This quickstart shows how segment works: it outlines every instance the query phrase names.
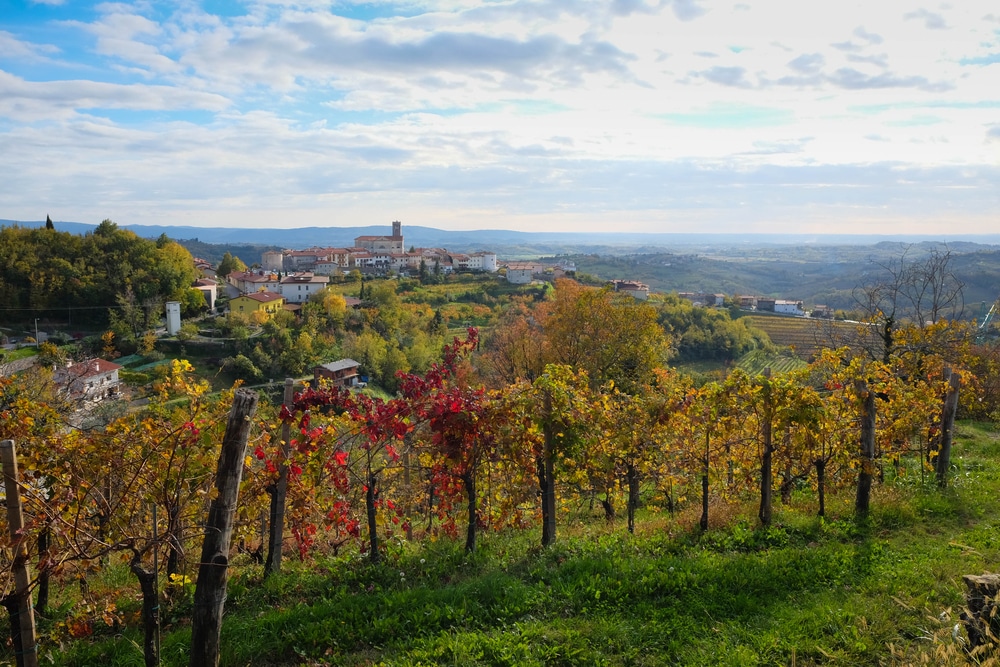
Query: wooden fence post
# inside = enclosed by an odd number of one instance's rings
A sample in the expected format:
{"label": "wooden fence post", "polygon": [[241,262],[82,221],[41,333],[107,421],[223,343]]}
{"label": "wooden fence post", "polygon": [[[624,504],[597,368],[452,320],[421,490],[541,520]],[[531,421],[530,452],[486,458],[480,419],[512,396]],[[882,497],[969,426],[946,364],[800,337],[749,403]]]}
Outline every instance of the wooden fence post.
{"label": "wooden fence post", "polygon": [[871,489],[873,479],[875,448],[876,411],[875,400],[875,394],[864,381],[858,380],[855,385],[858,393],[862,398],[862,406],[860,444],[860,462],[855,509],[857,517],[865,517],[869,513]]}
{"label": "wooden fence post", "polygon": [[[282,426],[281,434],[282,440],[281,448],[282,456],[277,480],[267,488],[270,497],[270,506],[268,548],[264,571],[264,576],[279,572],[281,563],[283,542],[284,519],[288,480],[288,460],[291,450],[290,442],[291,432],[290,424],[286,421]],[[294,395],[293,385],[295,381],[291,378],[286,378],[284,386],[283,405],[286,410],[291,411]]]}
{"label": "wooden fence post", "polygon": [[24,526],[23,512],[18,483],[18,470],[14,440],[5,440],[0,443],[0,457],[2,465],[9,529],[13,545],[14,556],[12,568],[15,586],[15,590],[6,597],[3,602],[11,617],[11,634],[18,667],[37,667],[37,638],[30,591],[30,577],[28,567],[29,556],[24,536],[21,532]]}
{"label": "wooden fence post", "polygon": [[773,443],[773,429],[774,407],[770,381],[771,375],[771,368],[766,366],[761,374],[763,378],[762,386],[763,406],[762,411],[763,415],[761,427],[762,445],[761,471],[760,482],[760,503],[758,515],[761,525],[768,528],[772,523],[773,475],[772,463],[775,449]]}
{"label": "wooden fence post", "polygon": [[216,667],[219,663],[220,637],[228,576],[228,562],[233,525],[248,438],[253,416],[258,405],[258,394],[248,389],[243,388],[236,390],[224,437],[218,465],[216,483],[217,495],[211,502],[196,586],[192,619],[192,647],[189,664],[193,667]]}
{"label": "wooden fence post", "polygon": [[950,467],[950,460],[958,402],[961,377],[959,373],[953,372],[951,368],[946,367],[943,372],[944,378],[949,382],[943,405],[941,423],[941,437],[936,464],[937,483],[941,488],[947,486]]}

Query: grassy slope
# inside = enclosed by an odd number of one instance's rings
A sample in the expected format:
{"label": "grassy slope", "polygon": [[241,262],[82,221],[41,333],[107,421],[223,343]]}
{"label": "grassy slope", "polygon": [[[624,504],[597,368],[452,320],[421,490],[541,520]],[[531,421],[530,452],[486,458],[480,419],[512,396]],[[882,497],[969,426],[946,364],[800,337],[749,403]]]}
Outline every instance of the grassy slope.
{"label": "grassy slope", "polygon": [[[713,527],[703,536],[693,529],[694,515],[641,517],[637,537],[582,515],[564,517],[557,546],[544,550],[536,548],[537,531],[484,536],[480,552],[470,558],[447,539],[422,548],[395,545],[385,565],[371,566],[356,555],[287,566],[285,573],[261,583],[258,567],[234,567],[223,635],[223,665],[417,664],[502,665],[867,665],[890,664],[961,664],[950,633],[962,601],[961,574],[995,570],[1000,548],[1000,433],[988,427],[962,423],[955,454],[958,470],[953,486],[942,493],[913,473],[877,489],[871,522],[859,526],[851,517],[851,489],[828,501],[828,519],[816,519],[811,491],[799,491],[791,507],[777,506],[775,528],[753,530],[754,507],[713,506]],[[138,633],[129,629],[124,636],[96,643],[77,643],[64,652],[42,650],[58,665],[142,665]],[[164,636],[163,655],[165,665],[186,665],[190,631],[183,626],[188,610],[182,606],[169,615],[179,621]]]}

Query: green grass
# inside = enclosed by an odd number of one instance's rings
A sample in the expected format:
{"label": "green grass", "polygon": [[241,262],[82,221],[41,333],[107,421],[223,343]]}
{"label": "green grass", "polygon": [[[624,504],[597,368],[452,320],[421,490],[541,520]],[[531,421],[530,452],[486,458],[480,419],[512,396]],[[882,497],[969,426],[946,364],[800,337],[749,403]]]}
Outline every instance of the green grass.
{"label": "green grass", "polygon": [[[675,519],[647,513],[640,516],[639,535],[629,536],[622,525],[579,519],[560,523],[559,541],[547,550],[536,547],[537,530],[483,535],[478,553],[466,556],[459,544],[446,540],[420,545],[394,544],[383,564],[373,566],[356,553],[287,564],[283,573],[261,582],[259,567],[234,566],[222,639],[222,665],[740,665],[849,665],[962,664],[950,634],[962,601],[961,575],[995,570],[1000,550],[1000,434],[990,426],[964,423],[958,429],[955,482],[944,492],[917,476],[891,477],[875,492],[872,515],[863,523],[852,518],[850,489],[828,500],[828,518],[816,518],[811,492],[802,490],[789,507],[777,505],[775,525],[765,530],[755,528],[752,503],[719,511],[716,527],[702,535],[683,514]],[[141,665],[140,633],[131,627],[114,638],[75,643],[60,651],[42,650],[54,665]],[[185,666],[190,635],[182,605],[163,635],[163,664]]]}
{"label": "green grass", "polygon": [[20,359],[26,358],[37,355],[38,352],[36,347],[33,345],[10,350],[3,350],[2,363],[8,363]]}

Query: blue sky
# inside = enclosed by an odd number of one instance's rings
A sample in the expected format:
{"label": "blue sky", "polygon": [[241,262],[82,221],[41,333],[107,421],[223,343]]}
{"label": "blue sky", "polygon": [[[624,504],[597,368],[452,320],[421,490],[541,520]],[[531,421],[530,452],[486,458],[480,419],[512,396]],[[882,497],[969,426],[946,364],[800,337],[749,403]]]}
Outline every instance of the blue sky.
{"label": "blue sky", "polygon": [[781,0],[621,0],[341,2],[142,1],[133,3],[0,0],[0,218],[143,224],[279,227],[387,224],[392,220],[447,229],[610,230],[664,232],[917,233],[943,236],[1000,232],[1000,7],[992,0],[933,3],[892,0],[828,3]]}

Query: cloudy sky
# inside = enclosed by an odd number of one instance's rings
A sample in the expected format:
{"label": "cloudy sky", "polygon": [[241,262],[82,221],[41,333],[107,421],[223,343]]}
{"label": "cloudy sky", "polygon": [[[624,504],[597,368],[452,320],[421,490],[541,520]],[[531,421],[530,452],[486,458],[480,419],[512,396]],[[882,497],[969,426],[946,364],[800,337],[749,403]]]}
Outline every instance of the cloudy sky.
{"label": "cloudy sky", "polygon": [[102,3],[73,0],[0,0],[0,218],[141,224],[278,227],[387,224],[392,220],[447,229],[712,232],[1000,233],[1000,4],[995,0],[822,2],[797,0],[432,0],[352,2],[196,0]]}

